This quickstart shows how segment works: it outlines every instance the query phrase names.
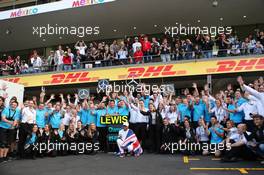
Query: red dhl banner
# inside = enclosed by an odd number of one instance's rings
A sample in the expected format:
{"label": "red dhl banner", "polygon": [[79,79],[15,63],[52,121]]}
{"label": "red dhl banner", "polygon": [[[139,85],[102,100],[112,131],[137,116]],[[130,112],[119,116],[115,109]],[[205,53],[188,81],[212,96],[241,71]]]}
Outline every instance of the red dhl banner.
{"label": "red dhl banner", "polygon": [[108,79],[111,81],[115,81],[135,78],[138,79],[156,78],[167,77],[190,76],[199,75],[215,74],[232,73],[244,72],[264,71],[264,60],[263,56],[258,58],[246,58],[236,59],[214,60],[191,62],[186,62],[170,64],[163,64],[143,66],[125,67],[109,68],[93,70],[85,70],[74,72],[67,72],[50,74],[32,75],[19,76],[4,78],[5,80],[16,83],[22,84],[26,87],[48,86],[55,85],[72,84],[87,83],[96,82],[100,79]]}

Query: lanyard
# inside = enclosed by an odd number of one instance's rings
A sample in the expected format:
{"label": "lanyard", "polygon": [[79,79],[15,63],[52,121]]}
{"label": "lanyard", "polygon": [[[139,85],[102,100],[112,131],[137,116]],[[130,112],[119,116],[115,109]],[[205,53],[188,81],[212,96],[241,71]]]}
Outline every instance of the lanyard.
{"label": "lanyard", "polygon": [[12,120],[13,122],[14,118],[14,117],[16,113],[16,111],[13,113],[12,118],[10,114],[11,114],[11,109],[9,109],[9,114],[7,119],[10,120]]}

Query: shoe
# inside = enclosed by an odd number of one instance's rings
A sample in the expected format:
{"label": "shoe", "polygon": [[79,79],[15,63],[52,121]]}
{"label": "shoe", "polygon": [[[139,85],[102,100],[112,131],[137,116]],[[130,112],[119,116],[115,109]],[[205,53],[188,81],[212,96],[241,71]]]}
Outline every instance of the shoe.
{"label": "shoe", "polygon": [[3,163],[4,162],[12,161],[8,158],[10,157],[4,157],[3,159]]}
{"label": "shoe", "polygon": [[223,158],[222,157],[221,162],[236,162],[237,160],[237,158],[233,157],[231,158]]}
{"label": "shoe", "polygon": [[16,159],[17,160],[21,160],[22,159],[21,156],[17,156]]}
{"label": "shoe", "polygon": [[4,161],[3,158],[0,158],[0,164]]}
{"label": "shoe", "polygon": [[126,156],[124,154],[120,154],[119,157],[122,158]]}
{"label": "shoe", "polygon": [[139,154],[134,154],[134,157],[139,157],[141,155]]}

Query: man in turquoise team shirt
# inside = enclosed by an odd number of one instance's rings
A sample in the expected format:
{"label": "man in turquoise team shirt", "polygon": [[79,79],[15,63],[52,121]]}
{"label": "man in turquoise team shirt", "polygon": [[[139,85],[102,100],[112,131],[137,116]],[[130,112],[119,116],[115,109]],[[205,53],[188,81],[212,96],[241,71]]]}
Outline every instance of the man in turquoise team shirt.
{"label": "man in turquoise team shirt", "polygon": [[0,150],[1,156],[0,158],[4,161],[8,161],[8,157],[7,154],[11,145],[15,142],[16,136],[16,132],[15,128],[19,125],[18,124],[20,117],[20,110],[16,107],[18,107],[18,102],[14,101],[10,104],[10,107],[5,107],[3,111],[2,111],[0,123]]}

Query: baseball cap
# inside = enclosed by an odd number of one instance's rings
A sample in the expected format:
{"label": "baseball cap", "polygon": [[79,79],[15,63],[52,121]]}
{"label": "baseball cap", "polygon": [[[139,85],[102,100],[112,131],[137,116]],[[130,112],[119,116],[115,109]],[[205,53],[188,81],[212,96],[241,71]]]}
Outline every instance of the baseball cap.
{"label": "baseball cap", "polygon": [[263,119],[263,116],[258,114],[251,114],[249,115],[253,118],[258,118]]}
{"label": "baseball cap", "polygon": [[123,125],[124,126],[128,127],[129,125],[129,123],[128,122],[124,122]]}

